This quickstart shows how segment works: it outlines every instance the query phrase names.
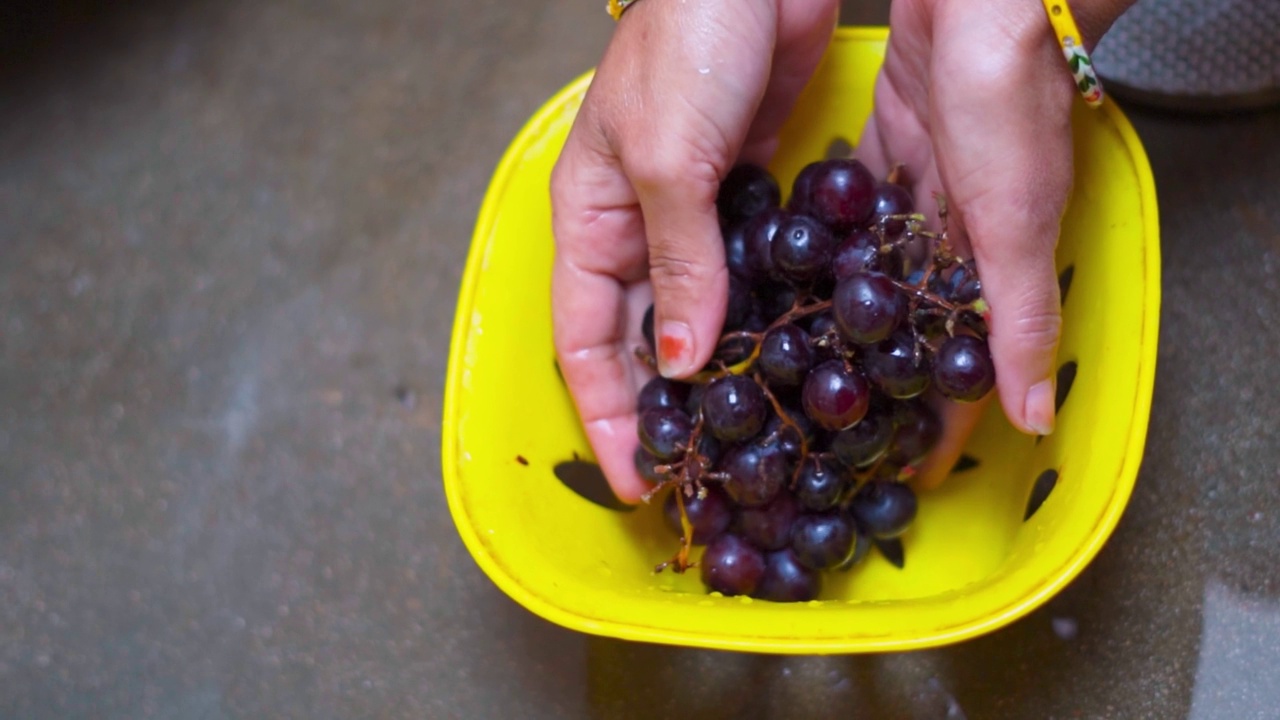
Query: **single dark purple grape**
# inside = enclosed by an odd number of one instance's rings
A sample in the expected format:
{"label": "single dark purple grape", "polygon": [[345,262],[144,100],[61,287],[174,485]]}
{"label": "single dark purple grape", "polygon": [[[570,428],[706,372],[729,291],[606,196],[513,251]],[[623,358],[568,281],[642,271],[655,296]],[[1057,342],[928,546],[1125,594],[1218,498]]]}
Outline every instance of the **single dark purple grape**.
{"label": "single dark purple grape", "polygon": [[781,549],[787,545],[790,539],[792,525],[799,512],[799,507],[794,497],[784,489],[766,506],[755,508],[745,508],[740,512],[738,520],[738,532],[745,538],[761,549],[769,551]]}
{"label": "single dark purple grape", "polygon": [[807,213],[807,205],[812,193],[813,180],[821,171],[823,161],[816,161],[808,164],[799,172],[793,182],[791,194],[788,200],[787,209],[793,213]]}
{"label": "single dark purple grape", "polygon": [[903,272],[903,255],[898,248],[890,248],[882,252],[880,237],[870,230],[856,227],[837,247],[834,253],[832,263],[832,274],[838,283],[856,272],[877,272],[901,279]]}
{"label": "single dark purple grape", "polygon": [[976,302],[982,295],[982,285],[980,280],[976,277],[972,277],[954,289],[952,296],[954,300],[957,304],[966,305]]}
{"label": "single dark purple grape", "polygon": [[841,158],[821,161],[806,182],[805,197],[800,204],[804,210],[837,232],[846,232],[853,227],[865,225],[870,218],[874,209],[874,199],[873,194],[876,182],[870,171],[858,160]]}
{"label": "single dark purple grape", "polygon": [[839,570],[846,571],[852,568],[866,558],[874,544],[872,538],[859,530],[856,533],[854,549],[848,558],[838,566]]}
{"label": "single dark purple grape", "polygon": [[781,199],[779,186],[775,179],[765,168],[752,164],[740,164],[731,169],[720,185],[716,203],[720,217],[727,222],[738,222],[752,217],[767,209],[778,206]]}
{"label": "single dark purple grape", "polygon": [[888,449],[893,438],[894,429],[891,416],[885,411],[872,408],[860,422],[852,427],[837,433],[831,438],[830,449],[840,463],[849,468],[860,468],[868,466],[878,460]]}
{"label": "single dark purple grape", "polygon": [[978,338],[966,335],[956,335],[943,343],[937,354],[933,374],[934,384],[942,394],[952,400],[960,402],[973,402],[985,396],[995,386],[995,370],[987,344]]}
{"label": "single dark purple grape", "polygon": [[772,245],[778,228],[790,214],[780,209],[768,209],[749,220],[745,229],[745,261],[750,274],[749,279],[756,283],[768,281],[774,277],[774,267],[772,257]]}
{"label": "single dark purple grape", "polygon": [[730,533],[722,533],[708,543],[700,561],[701,580],[710,591],[717,592],[727,596],[750,595],[755,592],[765,570],[764,554],[744,539]]}
{"label": "single dark purple grape", "polygon": [[753,596],[758,599],[776,602],[804,602],[817,599],[822,589],[822,577],[820,572],[803,566],[794,551],[789,548],[766,554],[764,572]]}
{"label": "single dark purple grape", "polygon": [[918,399],[898,402],[894,408],[895,435],[887,456],[891,464],[901,467],[914,465],[924,459],[935,446],[941,437],[942,427],[940,419],[928,405]]}
{"label": "single dark purple grape", "polygon": [[772,243],[771,250],[775,273],[787,280],[801,284],[809,283],[817,279],[829,268],[836,241],[825,225],[806,215],[793,215],[779,226]]}
{"label": "single dark purple grape", "polygon": [[647,381],[639,392],[637,404],[637,412],[642,414],[648,410],[655,408],[671,408],[684,409],[689,394],[690,386],[684,383],[672,380],[660,376],[656,376]]}
{"label": "single dark purple grape", "polygon": [[724,232],[723,236],[725,248],[726,265],[730,273],[745,280],[749,280],[752,274],[747,262],[746,239],[747,222],[737,222],[728,227]]}
{"label": "single dark purple grape", "polygon": [[874,538],[885,539],[896,537],[905,532],[915,518],[917,511],[917,499],[914,492],[906,485],[902,483],[881,481],[872,481],[863,485],[854,495],[850,503],[850,510],[857,522],[858,527]]}
{"label": "single dark purple grape", "polygon": [[793,309],[797,296],[797,291],[793,286],[780,282],[769,282],[757,285],[753,292],[760,315],[767,323],[771,323],[784,314]]}
{"label": "single dark purple grape", "polygon": [[910,285],[915,286],[919,286],[924,280],[924,274],[925,272],[923,268],[916,268],[907,274],[905,282]]}
{"label": "single dark purple grape", "polygon": [[[704,545],[729,528],[733,518],[731,503],[722,490],[715,486],[704,485],[705,495],[699,499],[698,494],[682,496],[686,514],[692,530],[691,542],[695,545]],[[664,502],[664,521],[669,530],[679,537],[683,534],[676,494],[685,492],[682,487],[677,487],[668,494]]]}
{"label": "single dark purple grape", "polygon": [[656,468],[665,464],[642,446],[638,446],[634,454],[634,465],[641,478],[652,484],[657,484],[668,478],[666,474],[658,472]]}
{"label": "single dark purple grape", "polygon": [[729,375],[709,383],[702,399],[703,415],[705,426],[717,439],[727,442],[735,442],[749,439],[759,433],[768,417],[768,402],[761,388],[750,378],[737,375]]}
{"label": "single dark purple grape", "polygon": [[974,267],[971,263],[967,262],[959,265],[949,278],[948,291],[944,297],[957,304],[964,305],[975,302],[981,295],[982,285]]}
{"label": "single dark purple grape", "polygon": [[767,504],[778,494],[787,479],[788,463],[784,453],[777,444],[758,445],[754,443],[732,446],[724,453],[718,469],[727,476],[723,486],[730,498],[740,505],[747,507],[757,507]]}
{"label": "single dark purple grape", "polygon": [[651,352],[656,352],[656,345],[654,333],[654,305],[650,304],[643,316],[641,326],[642,334],[648,344],[648,347]]}
{"label": "single dark purple grape", "polygon": [[786,324],[773,329],[765,335],[757,362],[764,376],[769,383],[781,386],[797,386],[802,383],[813,362],[813,354],[808,334],[794,324]]}
{"label": "single dark purple grape", "polygon": [[856,272],[879,271],[879,239],[873,232],[863,229],[855,229],[837,247],[834,253],[831,267],[833,275],[837,282],[845,280]]}
{"label": "single dark purple grape", "polygon": [[724,330],[729,331],[741,329],[751,317],[753,310],[753,299],[750,286],[747,281],[731,274],[729,278],[729,288]]}
{"label": "single dark purple grape", "polygon": [[926,390],[930,381],[930,365],[928,355],[924,348],[917,349],[912,332],[899,330],[875,345],[866,348],[863,357],[863,367],[868,377],[889,397],[900,399],[916,397]]}
{"label": "single dark purple grape", "polygon": [[815,512],[825,511],[834,507],[844,489],[848,478],[836,465],[822,458],[812,458],[804,462],[795,486],[795,497],[803,509]]}
{"label": "single dark purple grape", "polygon": [[802,400],[805,412],[818,426],[830,430],[840,430],[851,426],[860,421],[866,413],[870,399],[870,385],[858,370],[849,371],[840,360],[829,360],[813,368],[806,379],[803,387]]}
{"label": "single dark purple grape", "polygon": [[813,314],[806,332],[812,337],[816,337],[830,333],[838,333],[838,328],[835,322],[833,314],[829,310]]}
{"label": "single dark purple grape", "polygon": [[680,409],[665,407],[650,409],[641,414],[639,420],[639,435],[642,446],[661,462],[670,462],[676,460],[688,445],[692,430],[692,424],[688,416]]}
{"label": "single dark purple grape", "polygon": [[776,414],[771,414],[760,434],[765,437],[776,436],[779,445],[790,463],[798,462],[801,456],[802,442],[801,432],[804,440],[812,441],[813,435],[812,424],[802,411],[788,411],[788,415],[796,425],[800,427],[800,433],[794,428],[783,423],[781,417]]}
{"label": "single dark purple grape", "polygon": [[[909,192],[900,185],[886,182],[878,183],[873,191],[874,205],[873,217],[876,222],[889,215],[904,215],[914,212],[914,202]],[[906,228],[905,219],[884,220],[884,230],[887,237],[891,239],[900,235]]]}
{"label": "single dark purple grape", "polygon": [[855,537],[854,523],[844,514],[834,511],[814,514],[804,514],[795,520],[792,531],[791,546],[801,564],[812,569],[819,570],[836,567],[845,560],[853,549]]}
{"label": "single dark purple grape", "polygon": [[838,284],[833,295],[833,313],[841,334],[846,340],[865,345],[876,343],[886,338],[906,318],[908,307],[907,297],[886,276],[878,273],[856,273]]}

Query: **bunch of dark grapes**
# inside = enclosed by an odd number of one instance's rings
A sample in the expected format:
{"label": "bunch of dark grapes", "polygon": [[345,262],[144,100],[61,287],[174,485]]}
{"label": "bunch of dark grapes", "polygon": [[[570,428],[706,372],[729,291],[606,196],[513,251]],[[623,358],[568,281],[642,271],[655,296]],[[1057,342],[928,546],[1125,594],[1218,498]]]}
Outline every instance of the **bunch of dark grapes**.
{"label": "bunch of dark grapes", "polygon": [[[707,590],[780,602],[813,600],[820,595],[823,571],[852,569],[875,545],[894,541],[909,528],[917,513],[917,496],[906,482],[939,439],[942,424],[921,396],[931,388],[957,402],[975,402],[992,390],[996,376],[987,345],[981,285],[973,264],[954,256],[945,235],[945,206],[940,207],[943,232],[928,232],[909,192],[897,182],[901,167],[881,182],[857,159],[839,158],[813,162],[798,174],[785,207],[777,180],[759,166],[739,165],[724,180],[717,203],[731,275],[726,323],[712,362],[686,383],[655,377],[640,391],[636,468],[654,487],[648,498],[669,489],[663,502],[666,523],[681,540],[676,557],[657,566],[682,572],[697,565]],[[641,358],[653,363],[652,307],[643,327],[649,347],[637,349]],[[706,546],[698,563],[690,559],[691,546]]]}

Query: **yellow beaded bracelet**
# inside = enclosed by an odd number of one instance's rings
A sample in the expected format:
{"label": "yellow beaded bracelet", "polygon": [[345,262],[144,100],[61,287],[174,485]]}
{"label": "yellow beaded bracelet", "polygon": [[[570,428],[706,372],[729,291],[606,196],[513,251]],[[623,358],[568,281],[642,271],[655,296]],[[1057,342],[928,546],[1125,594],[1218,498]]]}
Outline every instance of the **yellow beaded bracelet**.
{"label": "yellow beaded bracelet", "polygon": [[1091,107],[1096,108],[1102,105],[1104,94],[1092,62],[1084,46],[1083,39],[1066,0],[1042,0],[1057,39],[1062,49],[1069,68],[1073,75],[1077,86],[1087,104]]}

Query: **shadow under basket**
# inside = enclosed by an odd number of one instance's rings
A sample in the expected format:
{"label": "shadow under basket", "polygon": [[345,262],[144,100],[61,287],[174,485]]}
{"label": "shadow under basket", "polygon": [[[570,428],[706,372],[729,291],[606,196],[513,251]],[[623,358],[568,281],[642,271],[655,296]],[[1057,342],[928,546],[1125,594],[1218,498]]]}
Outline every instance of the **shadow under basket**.
{"label": "shadow under basket", "polygon": [[[648,642],[775,653],[846,653],[912,649],[951,643],[996,629],[1038,607],[1078,574],[1106,541],[1130,498],[1144,449],[1156,361],[1160,290],[1157,210],[1154,186],[1143,149],[1128,121],[1112,102],[1092,111],[1080,102],[1073,111],[1076,180],[1056,254],[1064,298],[1057,428],[1053,435],[1038,439],[1014,431],[993,401],[948,482],[920,494],[918,518],[902,540],[906,564],[899,570],[878,553],[848,573],[827,572],[821,601],[785,604],[707,594],[696,573],[654,573],[654,565],[670,557],[677,543],[663,525],[660,503],[632,508],[616,503],[591,465],[590,449],[554,361],[548,290],[554,253],[548,193],[549,175],[590,81],[589,72],[552,97],[519,132],[497,169],[482,206],[462,284],[451,345],[443,423],[443,474],[449,506],[463,542],[486,574],[517,602],[550,621],[587,633]],[[883,28],[841,28],[783,132],[781,149],[770,168],[785,189],[802,166],[823,156],[834,139],[856,140],[870,111],[874,78],[883,57],[887,35]]]}

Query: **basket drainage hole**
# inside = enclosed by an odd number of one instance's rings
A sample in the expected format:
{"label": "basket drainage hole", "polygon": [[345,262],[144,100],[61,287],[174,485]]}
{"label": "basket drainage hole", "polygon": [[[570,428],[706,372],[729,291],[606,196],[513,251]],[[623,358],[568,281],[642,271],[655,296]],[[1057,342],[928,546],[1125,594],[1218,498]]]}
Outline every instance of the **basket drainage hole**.
{"label": "basket drainage hole", "polygon": [[555,464],[553,471],[556,477],[567,487],[581,497],[604,508],[617,511],[632,511],[636,508],[619,500],[611,489],[606,478],[598,464],[576,458]]}
{"label": "basket drainage hole", "polygon": [[854,152],[854,147],[847,139],[837,136],[832,139],[827,148],[825,154],[825,159],[842,159],[851,157]]}
{"label": "basket drainage hole", "polygon": [[1034,515],[1048,498],[1055,487],[1059,476],[1058,470],[1048,469],[1043,472],[1036,478],[1031,491],[1024,516],[1024,522]]}
{"label": "basket drainage hole", "polygon": [[1058,279],[1060,290],[1060,304],[1065,304],[1072,281],[1074,273],[1074,264],[1067,266],[1061,273]]}
{"label": "basket drainage hole", "polygon": [[1060,366],[1057,372],[1055,407],[1055,414],[1058,413],[1065,402],[1072,387],[1077,374],[1078,363],[1073,360],[1067,362]]}

